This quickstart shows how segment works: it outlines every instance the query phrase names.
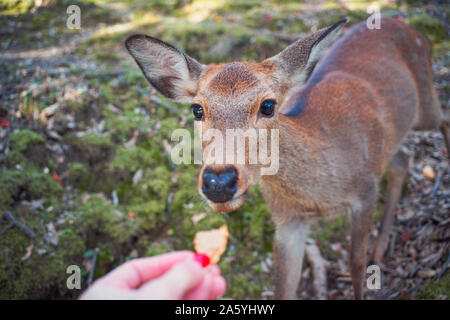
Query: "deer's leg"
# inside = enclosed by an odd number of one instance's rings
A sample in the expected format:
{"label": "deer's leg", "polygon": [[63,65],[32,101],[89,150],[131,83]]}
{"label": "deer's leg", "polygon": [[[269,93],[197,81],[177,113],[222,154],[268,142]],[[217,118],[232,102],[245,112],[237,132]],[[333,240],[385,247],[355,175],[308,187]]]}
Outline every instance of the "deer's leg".
{"label": "deer's leg", "polygon": [[297,220],[292,220],[292,221],[278,225],[276,227],[274,242],[275,272],[275,299],[295,299],[298,286],[300,280],[304,253],[306,238],[309,228],[308,226]]}
{"label": "deer's leg", "polygon": [[371,182],[362,184],[364,187],[364,191],[361,187],[360,195],[351,205],[351,237],[350,260],[350,270],[355,298],[358,299],[363,299],[363,287],[366,271],[366,256],[370,231],[376,203],[377,195],[377,182],[374,178]]}
{"label": "deer's leg", "polygon": [[387,170],[387,194],[382,221],[378,236],[375,242],[371,257],[371,261],[376,262],[381,262],[388,245],[390,236],[395,218],[395,209],[400,199],[404,182],[408,172],[408,163],[409,157],[403,152],[399,151],[392,159]]}

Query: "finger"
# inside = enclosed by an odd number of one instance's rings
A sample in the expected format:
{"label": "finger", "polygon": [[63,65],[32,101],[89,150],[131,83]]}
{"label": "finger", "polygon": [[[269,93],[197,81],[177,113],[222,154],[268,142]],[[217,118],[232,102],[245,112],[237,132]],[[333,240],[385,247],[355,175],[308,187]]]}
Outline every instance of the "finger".
{"label": "finger", "polygon": [[214,279],[212,292],[210,298],[208,299],[215,299],[219,297],[223,296],[226,290],[226,283],[225,279],[221,276],[216,276]]}
{"label": "finger", "polygon": [[199,285],[189,292],[184,296],[184,299],[189,300],[203,300],[210,299],[211,294],[212,292],[214,281],[214,276],[210,273],[205,276],[203,280]]}
{"label": "finger", "polygon": [[191,260],[187,260],[172,267],[170,270],[160,277],[144,285],[138,289],[139,296],[143,299],[179,300],[189,291],[195,287],[200,283],[207,273],[207,271],[201,267],[201,265],[196,262]]}
{"label": "finger", "polygon": [[210,280],[210,278],[212,279],[217,276],[220,276],[220,268],[216,265],[210,265],[205,268],[206,272],[212,277],[208,277],[209,283],[205,283],[207,276],[205,276],[201,283],[196,287],[190,291],[185,295],[183,299],[188,300],[196,300],[209,299],[209,298],[211,294],[211,290],[210,286],[212,286],[214,281]]}
{"label": "finger", "polygon": [[135,259],[133,259],[123,264],[111,272],[101,279],[102,283],[109,286],[113,286],[122,288],[133,289],[137,288],[148,281],[155,278],[159,277],[168,271],[173,266],[178,263],[189,259],[193,259],[194,253],[189,251],[179,251],[152,257]]}
{"label": "finger", "polygon": [[208,272],[215,276],[219,276],[221,273],[220,269],[217,265],[213,264],[215,265],[209,265],[206,269]]}

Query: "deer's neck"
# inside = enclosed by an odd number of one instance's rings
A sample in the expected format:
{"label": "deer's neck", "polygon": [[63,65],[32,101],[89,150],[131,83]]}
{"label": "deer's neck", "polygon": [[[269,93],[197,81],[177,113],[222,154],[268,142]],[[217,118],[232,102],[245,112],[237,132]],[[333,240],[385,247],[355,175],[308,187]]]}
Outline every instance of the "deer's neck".
{"label": "deer's neck", "polygon": [[266,175],[262,176],[262,181],[275,188],[280,188],[283,186],[290,186],[290,190],[295,193],[303,186],[312,181],[311,171],[310,168],[314,166],[315,161],[314,156],[317,150],[311,147],[315,144],[313,137],[293,124],[291,120],[284,121],[285,116],[280,120],[279,129],[279,171],[274,175]]}

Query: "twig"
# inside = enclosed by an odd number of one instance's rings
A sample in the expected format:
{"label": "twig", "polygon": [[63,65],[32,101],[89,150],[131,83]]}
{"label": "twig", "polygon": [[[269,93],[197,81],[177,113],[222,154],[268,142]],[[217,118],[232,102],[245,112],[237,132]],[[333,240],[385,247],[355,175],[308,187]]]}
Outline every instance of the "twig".
{"label": "twig", "polygon": [[389,245],[389,255],[392,256],[394,252],[395,248],[395,246],[397,238],[398,235],[396,231],[392,231],[390,240]]}
{"label": "twig", "polygon": [[94,253],[92,259],[92,264],[91,269],[89,273],[88,279],[87,283],[89,287],[92,282],[93,282],[93,278],[95,271],[97,260],[99,249],[100,248],[95,248]]}
{"label": "twig", "polygon": [[399,290],[401,286],[401,284],[398,284],[396,287],[390,290],[389,289],[385,292],[380,292],[376,294],[376,298],[379,300],[387,300],[388,298]]}
{"label": "twig", "polygon": [[5,210],[5,214],[8,219],[10,220],[13,225],[17,227],[25,233],[30,237],[33,238],[36,236],[33,230],[19,222],[12,214],[12,213],[7,210]]}
{"label": "twig", "polygon": [[7,232],[7,231],[15,226],[15,224],[13,223],[11,223],[8,225],[3,229],[2,230],[1,232],[0,230],[0,236]]}
{"label": "twig", "polygon": [[441,171],[438,171],[436,179],[434,184],[429,194],[429,197],[433,198],[435,194],[439,187],[441,179],[442,176]]}
{"label": "twig", "polygon": [[439,273],[438,276],[438,278],[442,277],[445,272],[449,266],[450,262],[450,253],[449,251],[448,257],[445,263],[443,264],[442,269]]}
{"label": "twig", "polygon": [[168,196],[167,200],[167,204],[166,211],[167,222],[170,222],[171,220],[171,214],[172,216],[171,207],[173,202],[174,194],[171,192]]}

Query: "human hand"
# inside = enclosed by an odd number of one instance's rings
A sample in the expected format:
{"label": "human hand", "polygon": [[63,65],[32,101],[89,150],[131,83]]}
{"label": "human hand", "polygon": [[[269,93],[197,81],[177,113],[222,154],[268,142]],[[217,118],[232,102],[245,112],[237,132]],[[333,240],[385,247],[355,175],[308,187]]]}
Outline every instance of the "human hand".
{"label": "human hand", "polygon": [[176,300],[180,299],[193,300],[215,299],[223,294],[226,289],[225,279],[221,276],[219,267],[215,265],[210,265],[203,269],[199,262],[194,261],[194,253],[190,251],[178,251],[157,256],[130,260],[96,281],[83,294],[80,299],[119,299],[136,300],[145,299]]}

